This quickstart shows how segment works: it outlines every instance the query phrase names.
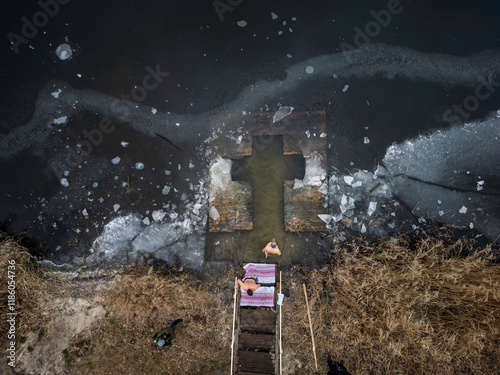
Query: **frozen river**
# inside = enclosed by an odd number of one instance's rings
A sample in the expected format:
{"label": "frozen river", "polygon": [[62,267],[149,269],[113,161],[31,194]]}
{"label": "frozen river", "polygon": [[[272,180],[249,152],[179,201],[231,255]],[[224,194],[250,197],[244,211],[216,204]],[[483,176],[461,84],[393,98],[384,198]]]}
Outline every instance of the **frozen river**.
{"label": "frozen river", "polygon": [[[35,2],[29,6],[12,5],[10,18],[3,23],[9,44],[3,46],[0,139],[0,219],[3,229],[15,234],[26,232],[38,242],[37,256],[51,263],[70,266],[135,264],[160,259],[187,269],[203,269],[208,261],[233,261],[233,247],[244,260],[257,260],[267,237],[274,233],[289,254],[283,262],[314,265],[326,256],[331,245],[352,235],[387,236],[416,232],[429,221],[460,227],[494,241],[500,234],[500,51],[497,47],[499,6],[493,0],[477,5],[455,1],[453,8],[410,1],[358,2],[320,2],[313,6],[300,1],[273,2],[223,1],[143,2],[70,2],[45,9]],[[219,235],[206,233],[209,208],[211,134],[209,127],[211,114],[274,113],[286,105],[296,112],[326,111],[328,155],[324,170],[306,168],[306,176],[328,186],[328,214],[321,216],[332,235],[310,234],[300,236],[283,232],[277,220],[282,213],[272,211],[250,237],[242,233]],[[275,191],[257,191],[257,195],[279,198]],[[271,170],[269,159],[252,168]]]}

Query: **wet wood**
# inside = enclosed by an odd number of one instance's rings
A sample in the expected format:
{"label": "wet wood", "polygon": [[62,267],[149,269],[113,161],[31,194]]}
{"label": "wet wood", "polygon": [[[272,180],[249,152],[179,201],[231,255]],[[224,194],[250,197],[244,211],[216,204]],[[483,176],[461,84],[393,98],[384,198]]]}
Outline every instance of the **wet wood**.
{"label": "wet wood", "polygon": [[326,227],[325,223],[319,218],[318,214],[327,214],[329,210],[323,206],[327,201],[326,195],[320,192],[318,187],[314,186],[305,186],[294,190],[294,181],[285,181],[284,186],[284,214],[285,212],[284,222],[285,230],[292,232],[297,232],[312,231],[310,232],[324,231]]}
{"label": "wet wood", "polygon": [[253,229],[253,219],[251,185],[248,183],[232,182],[224,191],[216,192],[213,197],[211,205],[216,208],[220,217],[218,220],[214,220],[209,214],[209,232],[231,232],[239,230],[249,230]]}
{"label": "wet wood", "polygon": [[268,351],[268,352],[272,351],[273,347],[275,343],[275,336],[270,334],[260,334],[244,333],[239,334],[239,345],[246,348],[251,349],[255,349]]}
{"label": "wet wood", "polygon": [[240,308],[240,322],[241,330],[246,331],[251,331],[263,333],[274,333],[276,326],[276,313],[270,310],[244,308]]}
{"label": "wet wood", "polygon": [[271,353],[240,350],[238,353],[239,362],[238,364],[238,368],[246,372],[252,373],[270,374],[274,374],[274,369],[273,358]]}

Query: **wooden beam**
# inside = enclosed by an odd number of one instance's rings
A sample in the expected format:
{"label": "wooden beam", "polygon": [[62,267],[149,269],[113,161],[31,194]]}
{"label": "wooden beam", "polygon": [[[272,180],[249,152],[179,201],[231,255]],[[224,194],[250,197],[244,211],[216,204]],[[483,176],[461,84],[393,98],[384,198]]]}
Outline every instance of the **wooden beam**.
{"label": "wooden beam", "polygon": [[276,326],[276,313],[270,310],[260,310],[244,308],[240,308],[240,314],[241,330],[260,332],[269,333],[274,333]]}
{"label": "wooden beam", "polygon": [[271,351],[273,347],[274,343],[275,336],[270,334],[260,334],[244,333],[239,334],[239,345],[246,348],[250,349],[254,349]]}
{"label": "wooden beam", "polygon": [[238,355],[239,361],[238,365],[238,369],[241,371],[262,373],[265,374],[274,374],[274,366],[271,353],[239,350]]}

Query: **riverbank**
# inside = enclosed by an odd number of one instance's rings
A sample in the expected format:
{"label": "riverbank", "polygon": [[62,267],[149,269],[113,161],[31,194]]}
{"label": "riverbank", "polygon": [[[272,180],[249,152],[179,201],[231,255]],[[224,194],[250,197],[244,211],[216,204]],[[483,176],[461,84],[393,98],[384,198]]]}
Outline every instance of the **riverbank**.
{"label": "riverbank", "polygon": [[[470,373],[493,374],[500,365],[498,330],[500,323],[500,264],[490,261],[491,249],[487,244],[481,251],[470,252],[473,240],[449,241],[445,238],[411,239],[403,237],[369,242],[357,239],[332,248],[329,262],[314,270],[295,266],[283,271],[283,290],[286,296],[283,307],[283,361],[285,374],[327,373],[326,357],[330,354],[335,361],[342,360],[351,374],[383,373]],[[223,277],[196,281],[186,274],[158,266],[142,267],[96,275],[57,274],[41,269],[31,262],[28,254],[11,238],[4,238],[0,245],[2,270],[7,271],[8,260],[16,260],[16,372],[24,374],[104,374],[119,373],[142,374],[222,374],[229,368],[234,270],[228,268]],[[179,326],[171,348],[163,351],[153,347],[152,337],[168,320],[185,319]],[[307,286],[318,359],[319,371],[314,372],[314,361],[302,284]],[[2,332],[6,332],[7,292],[5,288],[1,292],[2,310]],[[2,285],[7,285],[7,274],[2,271]],[[3,359],[1,369],[9,370]]]}

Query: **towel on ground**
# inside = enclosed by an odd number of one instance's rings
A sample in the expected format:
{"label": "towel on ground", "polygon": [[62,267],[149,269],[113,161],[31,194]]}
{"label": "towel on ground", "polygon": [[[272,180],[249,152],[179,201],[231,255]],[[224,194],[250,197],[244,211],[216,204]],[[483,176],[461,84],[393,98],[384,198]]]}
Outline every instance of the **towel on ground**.
{"label": "towel on ground", "polygon": [[251,306],[270,307],[274,307],[274,287],[260,287],[254,291],[252,296],[249,296],[246,291],[240,288],[241,292],[240,306]]}
{"label": "towel on ground", "polygon": [[245,277],[250,277],[254,274],[258,279],[258,284],[275,284],[276,268],[275,264],[250,263],[249,263],[242,267],[246,270]]}

